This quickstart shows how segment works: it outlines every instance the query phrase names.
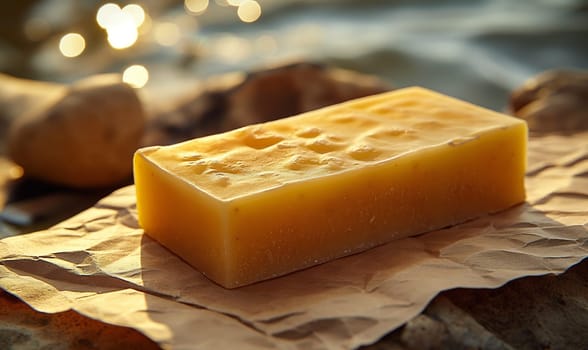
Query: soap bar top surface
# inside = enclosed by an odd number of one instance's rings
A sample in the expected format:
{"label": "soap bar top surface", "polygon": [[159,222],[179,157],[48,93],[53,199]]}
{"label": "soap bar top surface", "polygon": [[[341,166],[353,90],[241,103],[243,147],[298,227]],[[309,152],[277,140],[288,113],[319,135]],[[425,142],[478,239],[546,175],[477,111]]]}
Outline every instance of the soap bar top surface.
{"label": "soap bar top surface", "polygon": [[412,87],[347,102],[297,116],[245,127],[221,134],[213,135],[169,146],[144,148],[138,151],[147,155],[153,163],[219,200],[228,201],[288,184],[356,170],[427,148],[444,144],[455,145],[476,139],[484,131],[525,123],[519,119],[498,113],[419,87]]}

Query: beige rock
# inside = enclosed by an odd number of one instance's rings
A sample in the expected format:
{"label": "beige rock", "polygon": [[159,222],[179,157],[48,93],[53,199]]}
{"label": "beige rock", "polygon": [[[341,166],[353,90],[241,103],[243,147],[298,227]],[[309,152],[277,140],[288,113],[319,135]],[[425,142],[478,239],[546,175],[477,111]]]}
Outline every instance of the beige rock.
{"label": "beige rock", "polygon": [[[44,83],[40,85],[35,83],[11,78],[0,77],[0,85],[5,93],[0,104],[15,106],[9,117],[13,119],[8,133],[7,152],[10,158],[23,167],[26,176],[76,188],[87,188],[113,186],[127,179],[131,173],[132,154],[138,147],[144,131],[144,114],[141,102],[133,88],[123,83],[118,75],[97,75],[79,81],[69,86],[55,85]],[[34,93],[26,92],[27,85],[34,88]]]}

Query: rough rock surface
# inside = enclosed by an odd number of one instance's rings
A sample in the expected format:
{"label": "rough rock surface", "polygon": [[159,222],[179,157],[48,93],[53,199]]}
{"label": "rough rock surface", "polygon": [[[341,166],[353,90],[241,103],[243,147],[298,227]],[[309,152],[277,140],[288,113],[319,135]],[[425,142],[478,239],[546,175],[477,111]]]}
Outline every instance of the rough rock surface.
{"label": "rough rock surface", "polygon": [[444,292],[437,296],[421,314],[375,344],[364,348],[363,350],[373,350],[396,349],[400,350],[455,349],[486,349],[490,350],[515,349],[588,349],[588,269],[588,261],[584,261],[559,276],[550,275],[535,277],[528,277],[513,281],[500,288],[494,289],[457,289]]}
{"label": "rough rock surface", "polygon": [[0,349],[31,350],[79,350],[102,349],[106,350],[125,349],[141,349],[146,350],[159,349],[158,345],[138,332],[128,328],[109,325],[90,319],[72,311],[55,314],[44,314],[36,311],[16,298],[0,290]]}
{"label": "rough rock surface", "polygon": [[574,132],[588,129],[588,71],[553,70],[542,73],[528,80],[520,87],[511,93],[509,110],[516,116],[526,120],[532,132]]}

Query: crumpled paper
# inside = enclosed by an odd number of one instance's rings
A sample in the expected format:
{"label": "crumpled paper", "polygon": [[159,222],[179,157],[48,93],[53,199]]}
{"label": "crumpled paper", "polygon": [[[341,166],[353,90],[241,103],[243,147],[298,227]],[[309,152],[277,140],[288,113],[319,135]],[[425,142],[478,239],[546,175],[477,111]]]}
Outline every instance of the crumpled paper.
{"label": "crumpled paper", "polygon": [[518,277],[562,272],[588,256],[588,132],[571,136],[532,137],[529,144],[528,197],[527,202],[500,213],[483,217],[457,226],[393,242],[371,250],[272,280],[233,290],[227,290],[213,283],[143,233],[137,223],[133,187],[124,188],[103,199],[92,208],[48,230],[27,235],[7,238],[0,241],[0,287],[17,296],[39,311],[52,313],[71,309],[104,322],[135,328],[165,348],[314,349],[347,349],[374,342],[421,312],[440,291],[455,288],[494,288]]}

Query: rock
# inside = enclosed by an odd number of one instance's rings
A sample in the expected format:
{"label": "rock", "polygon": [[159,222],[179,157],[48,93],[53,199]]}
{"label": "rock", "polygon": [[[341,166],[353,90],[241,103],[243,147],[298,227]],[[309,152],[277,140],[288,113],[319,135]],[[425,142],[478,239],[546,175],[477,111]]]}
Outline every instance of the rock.
{"label": "rock", "polygon": [[55,88],[47,87],[47,95],[52,97],[42,99],[30,107],[25,113],[14,118],[8,134],[7,150],[9,157],[23,168],[26,176],[61,185],[77,188],[91,188],[112,186],[121,183],[130,177],[132,166],[132,155],[139,146],[144,130],[144,114],[142,104],[133,88],[122,82],[119,75],[97,75],[79,81],[67,87],[56,84]]}
{"label": "rock", "polygon": [[447,349],[458,350],[475,349],[498,350],[512,350],[513,348],[481,325],[469,314],[457,306],[445,295],[441,294],[435,298],[423,312],[408,322],[402,327],[391,333],[375,344],[361,348],[364,350],[373,350],[396,349],[408,350]]}
{"label": "rock", "polygon": [[444,293],[455,305],[466,312],[485,328],[516,349],[588,349],[588,338],[583,335],[588,334],[588,261],[583,261],[559,276],[549,275],[523,278],[510,282],[501,288],[477,290],[469,289],[458,289]]}
{"label": "rock", "polygon": [[588,72],[584,71],[555,70],[545,72],[530,79],[512,93],[510,97],[510,110],[514,115],[527,121],[531,131],[538,132],[563,132],[567,133],[588,130]]}
{"label": "rock", "polygon": [[54,314],[50,314],[38,312],[8,293],[0,290],[0,349],[19,349],[23,350],[54,349],[101,349],[105,350],[128,349],[156,350],[160,348],[156,343],[134,329],[107,324],[86,317],[72,310]]}

